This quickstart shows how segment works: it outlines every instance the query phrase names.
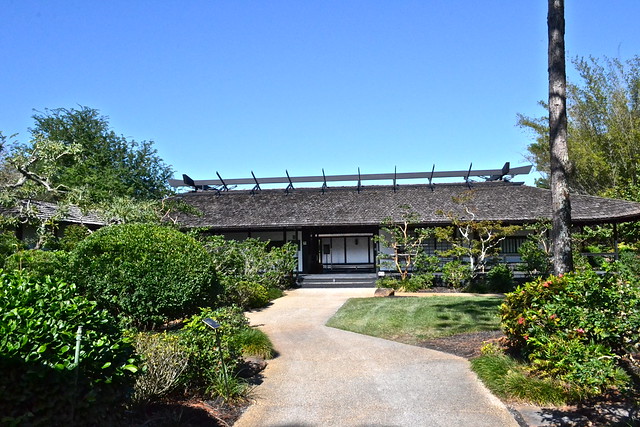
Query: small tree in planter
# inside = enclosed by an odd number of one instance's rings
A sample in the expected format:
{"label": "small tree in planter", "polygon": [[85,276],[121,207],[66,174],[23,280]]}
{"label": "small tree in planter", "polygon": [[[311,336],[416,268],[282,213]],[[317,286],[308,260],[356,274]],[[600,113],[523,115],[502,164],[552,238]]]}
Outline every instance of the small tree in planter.
{"label": "small tree in planter", "polygon": [[387,218],[383,223],[382,234],[374,237],[374,241],[393,250],[391,254],[381,254],[377,257],[384,263],[391,263],[396,271],[399,273],[402,281],[406,280],[423,253],[423,242],[434,234],[432,229],[415,228],[411,225],[417,223],[419,219],[418,213],[412,212],[408,206],[402,206],[403,212],[401,222],[394,222],[391,218]]}

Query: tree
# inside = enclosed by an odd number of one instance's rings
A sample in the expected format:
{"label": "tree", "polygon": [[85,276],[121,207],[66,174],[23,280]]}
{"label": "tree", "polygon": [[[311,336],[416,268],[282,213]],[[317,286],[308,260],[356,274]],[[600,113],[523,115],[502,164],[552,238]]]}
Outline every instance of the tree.
{"label": "tree", "polygon": [[[172,173],[170,167],[164,164],[148,140],[140,143],[118,136],[109,127],[108,121],[96,110],[81,106],[81,109],[56,109],[33,115],[36,125],[31,131],[32,137],[30,141],[22,144],[9,139],[0,133],[0,206],[11,210],[11,214],[0,217],[0,227],[13,228],[20,222],[32,225],[37,230],[38,248],[51,238],[58,219],[64,216],[70,205],[77,205],[86,210],[95,211],[107,224],[134,222],[160,222],[171,217],[175,209],[180,209],[176,204],[161,199],[170,193],[166,182]],[[55,216],[43,219],[31,200],[55,202],[58,208]]]}
{"label": "tree", "polygon": [[172,176],[171,168],[162,161],[150,141],[137,142],[118,135],[111,129],[107,118],[94,109],[85,106],[78,109],[54,109],[33,115],[35,127],[30,130],[34,138],[41,138],[61,144],[65,147],[80,147],[74,156],[66,157],[63,163],[52,176],[52,184],[76,190],[80,194],[79,201],[87,204],[107,202],[118,197],[128,197],[137,200],[157,200],[168,194],[167,180]]}
{"label": "tree", "polygon": [[565,30],[564,9],[564,0],[549,0],[548,7],[548,30],[549,46],[548,51],[549,69],[549,128],[551,184],[552,202],[552,235],[554,272],[559,275],[573,270],[570,229],[571,225],[571,207],[568,182],[569,159],[567,144],[566,80],[565,52],[564,39]]}
{"label": "tree", "polygon": [[[572,61],[581,79],[577,84],[567,84],[568,128],[567,140],[571,167],[569,175],[569,185],[572,191],[596,195],[605,195],[610,192],[628,194],[627,187],[640,185],[640,90],[640,55],[624,62],[617,59],[576,58]],[[544,177],[537,183],[548,188],[550,164],[548,135],[549,131],[548,118],[543,117],[535,118],[518,115],[518,125],[532,131],[537,140],[528,146],[529,158]],[[546,110],[548,104],[540,102]],[[640,193],[632,198],[640,198]]]}
{"label": "tree", "polygon": [[391,254],[382,253],[378,256],[382,259],[390,259],[394,267],[400,275],[402,281],[406,280],[416,263],[420,261],[420,256],[423,251],[422,243],[433,234],[433,230],[412,227],[412,224],[418,223],[419,217],[415,212],[410,211],[408,206],[400,206],[404,210],[401,222],[395,222],[390,218],[385,220],[381,229],[382,233],[374,238],[376,242],[392,250]]}
{"label": "tree", "polygon": [[490,257],[499,253],[501,242],[508,236],[518,231],[521,227],[513,225],[505,225],[498,221],[476,221],[476,215],[470,203],[474,193],[470,191],[452,200],[464,210],[467,220],[463,220],[453,212],[438,212],[451,221],[452,226],[437,228],[435,232],[437,239],[451,243],[451,249],[443,251],[439,254],[445,257],[466,258],[468,262],[469,277],[474,278],[480,273],[485,273],[487,264]]}
{"label": "tree", "polygon": [[66,144],[48,139],[39,134],[34,135],[29,144],[22,145],[13,141],[8,143],[5,136],[0,133],[0,148],[1,152],[0,159],[2,163],[0,179],[0,186],[5,200],[9,197],[26,198],[44,200],[58,199],[65,193],[69,192],[69,187],[56,182],[55,176],[59,170],[63,168],[66,159],[74,156],[82,149],[77,143]]}

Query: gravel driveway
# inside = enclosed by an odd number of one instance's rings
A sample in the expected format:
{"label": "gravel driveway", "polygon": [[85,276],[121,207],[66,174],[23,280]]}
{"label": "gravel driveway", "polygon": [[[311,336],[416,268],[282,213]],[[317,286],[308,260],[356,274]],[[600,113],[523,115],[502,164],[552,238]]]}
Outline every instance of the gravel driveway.
{"label": "gravel driveway", "polygon": [[270,336],[280,356],[270,361],[264,373],[264,382],[254,390],[255,402],[236,423],[237,427],[276,426],[488,426],[518,426],[503,404],[489,393],[470,370],[469,364],[465,359],[444,353],[326,327],[325,323],[349,297],[371,297],[373,289],[298,289],[289,292],[266,309],[248,314],[251,323],[258,326]]}

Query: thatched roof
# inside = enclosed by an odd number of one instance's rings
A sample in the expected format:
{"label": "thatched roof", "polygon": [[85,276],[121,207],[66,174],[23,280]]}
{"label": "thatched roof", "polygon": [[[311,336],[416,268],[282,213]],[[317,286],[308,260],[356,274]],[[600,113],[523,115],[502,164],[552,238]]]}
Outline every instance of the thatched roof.
{"label": "thatched roof", "polygon": [[[393,186],[365,186],[358,192],[356,187],[330,187],[324,193],[316,188],[295,189],[286,194],[282,189],[257,191],[254,195],[250,191],[232,190],[227,192],[203,191],[179,194],[178,198],[199,210],[202,216],[181,214],[177,222],[187,228],[206,227],[217,229],[253,229],[358,226],[377,226],[387,218],[400,220],[406,206],[411,211],[417,213],[423,226],[446,224],[450,222],[445,213],[452,212],[457,218],[472,219],[464,210],[465,205],[475,214],[475,220],[493,220],[517,224],[537,221],[542,218],[551,219],[551,194],[549,190],[501,181],[466,184],[438,184],[432,188],[428,185],[399,185],[394,193]],[[572,215],[574,224],[587,224],[621,222],[640,220],[640,203],[580,195],[571,195]],[[455,202],[462,197],[466,202]]]}

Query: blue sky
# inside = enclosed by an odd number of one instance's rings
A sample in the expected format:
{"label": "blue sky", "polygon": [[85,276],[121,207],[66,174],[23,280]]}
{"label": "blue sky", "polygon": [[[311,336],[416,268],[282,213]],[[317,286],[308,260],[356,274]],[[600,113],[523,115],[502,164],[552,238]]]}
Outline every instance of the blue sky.
{"label": "blue sky", "polygon": [[[172,166],[179,178],[183,172],[196,179],[215,178],[216,171],[228,178],[248,177],[253,170],[258,177],[296,175],[342,174],[367,173],[430,171],[434,163],[437,170],[466,170],[472,161],[475,168],[500,168],[505,161],[522,166],[530,136],[516,126],[516,114],[541,115],[537,102],[547,97],[547,69],[546,0],[374,1],[343,0],[239,1],[139,1],[3,0],[0,10],[0,50],[4,62],[0,70],[0,129],[26,143],[34,109],[87,106],[101,110],[116,132],[137,140],[152,140],[164,161]],[[640,53],[640,0],[566,0],[567,56],[630,57]]]}

